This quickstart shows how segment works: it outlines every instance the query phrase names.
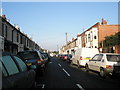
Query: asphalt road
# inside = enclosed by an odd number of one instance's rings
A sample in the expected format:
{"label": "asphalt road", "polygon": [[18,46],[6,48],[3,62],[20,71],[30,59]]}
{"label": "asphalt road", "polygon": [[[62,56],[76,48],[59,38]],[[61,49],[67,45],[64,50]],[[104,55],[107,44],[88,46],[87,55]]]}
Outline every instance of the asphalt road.
{"label": "asphalt road", "polygon": [[120,90],[120,79],[116,78],[112,78],[108,76],[107,78],[101,78],[98,74],[98,73],[91,71],[89,73],[84,71],[86,70],[83,68],[77,68],[77,66],[69,64],[69,63],[62,60],[58,58],[54,57],[52,59],[51,57],[51,62],[50,62],[46,65],[45,72],[43,76],[38,77],[37,82],[37,88],[57,88],[55,89],[59,88],[63,88],[67,89],[65,88],[74,89],[72,88],[80,90],[81,88],[81,90],[92,89],[118,89]]}

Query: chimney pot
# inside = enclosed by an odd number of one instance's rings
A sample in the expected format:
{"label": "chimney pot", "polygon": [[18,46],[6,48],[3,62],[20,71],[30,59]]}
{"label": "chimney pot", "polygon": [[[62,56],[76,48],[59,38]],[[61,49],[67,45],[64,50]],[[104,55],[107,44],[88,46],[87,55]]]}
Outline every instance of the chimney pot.
{"label": "chimney pot", "polygon": [[107,23],[106,19],[105,21],[104,18],[102,18],[102,22],[101,23],[102,25],[106,25]]}

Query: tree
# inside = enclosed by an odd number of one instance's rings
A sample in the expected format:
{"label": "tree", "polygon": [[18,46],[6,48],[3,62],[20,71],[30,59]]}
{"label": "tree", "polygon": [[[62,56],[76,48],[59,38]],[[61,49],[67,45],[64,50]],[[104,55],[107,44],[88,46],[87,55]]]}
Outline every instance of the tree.
{"label": "tree", "polygon": [[109,36],[105,37],[105,41],[104,39],[100,44],[101,47],[108,47],[118,45],[120,45],[120,32],[119,32],[114,35]]}

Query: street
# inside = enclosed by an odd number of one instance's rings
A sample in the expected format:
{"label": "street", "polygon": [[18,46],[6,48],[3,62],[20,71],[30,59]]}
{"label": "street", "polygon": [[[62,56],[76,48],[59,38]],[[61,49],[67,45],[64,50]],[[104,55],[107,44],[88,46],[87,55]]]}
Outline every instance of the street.
{"label": "street", "polygon": [[84,71],[86,70],[83,68],[77,68],[77,66],[73,65],[71,65],[71,64],[60,59],[56,57],[52,57],[54,58],[51,58],[51,62],[49,62],[46,66],[44,75],[37,78],[37,88],[72,88],[84,90],[89,89],[105,88],[108,89],[109,87],[109,89],[113,88],[118,89],[120,88],[119,82],[120,84],[120,79],[114,78],[109,77],[109,76],[106,78],[101,78],[98,74],[98,73],[91,71],[89,73]]}

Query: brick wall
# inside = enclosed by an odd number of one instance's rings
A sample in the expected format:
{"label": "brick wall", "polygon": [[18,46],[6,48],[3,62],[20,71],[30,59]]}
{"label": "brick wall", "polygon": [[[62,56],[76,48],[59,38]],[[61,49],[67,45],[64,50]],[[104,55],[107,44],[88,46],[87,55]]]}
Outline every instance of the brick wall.
{"label": "brick wall", "polygon": [[104,40],[106,36],[114,35],[116,33],[120,30],[120,25],[99,25],[99,29],[98,36],[99,40],[98,38],[99,42],[98,40],[99,44],[102,40]]}

